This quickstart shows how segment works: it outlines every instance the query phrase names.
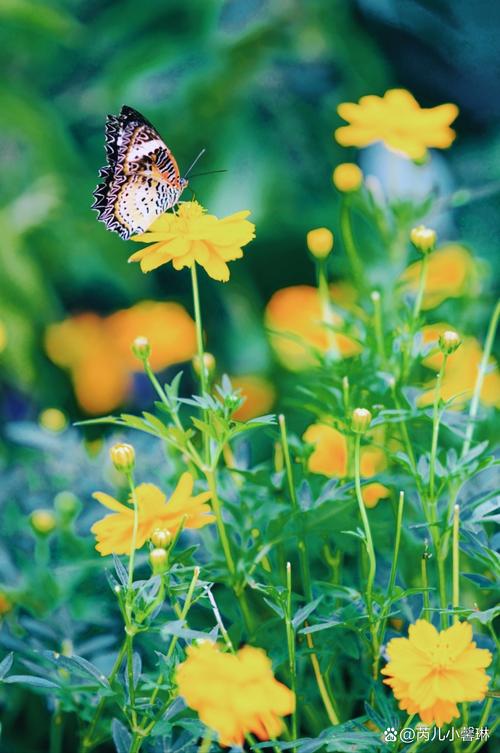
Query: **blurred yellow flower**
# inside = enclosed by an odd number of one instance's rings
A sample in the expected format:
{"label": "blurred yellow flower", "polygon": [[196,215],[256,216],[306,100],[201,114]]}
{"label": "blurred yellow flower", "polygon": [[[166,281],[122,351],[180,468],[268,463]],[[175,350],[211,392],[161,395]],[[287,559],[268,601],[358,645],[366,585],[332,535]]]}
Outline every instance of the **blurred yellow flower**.
{"label": "blurred yellow flower", "polygon": [[311,254],[318,259],[323,259],[327,257],[333,248],[334,244],[334,237],[332,232],[326,227],[320,227],[309,231],[306,236],[306,240],[308,248]]}
{"label": "blurred yellow flower", "polygon": [[10,600],[4,592],[0,591],[0,619],[4,615],[8,613],[12,608],[12,604]]}
{"label": "blurred yellow flower", "polygon": [[131,237],[133,241],[150,244],[129,258],[129,262],[139,261],[143,272],[148,272],[172,261],[174,269],[179,270],[197,263],[204,268],[208,275],[218,281],[228,281],[230,274],[227,262],[243,257],[242,247],[249,243],[255,236],[255,225],[246,219],[250,215],[249,211],[238,212],[221,219],[209,214],[197,201],[180,202],[176,212],[169,212],[162,215],[152,224],[147,232]]}
{"label": "blurred yellow flower", "polygon": [[[167,529],[173,534],[180,528],[184,517],[184,528],[197,529],[215,521],[207,502],[210,498],[210,492],[204,492],[192,497],[194,480],[190,473],[185,472],[181,477],[176,488],[168,500],[162,491],[152,483],[142,483],[135,489],[138,511],[138,528],[135,548],[140,549],[157,528]],[[105,506],[115,512],[94,523],[91,529],[97,540],[96,548],[102,556],[110,554],[129,554],[132,541],[134,518],[134,509],[123,504],[108,494],[96,491],[92,496]]]}
{"label": "blurred yellow flower", "polygon": [[39,416],[39,423],[44,428],[55,433],[63,431],[68,426],[68,420],[66,414],[58,408],[47,408],[42,411]]}
{"label": "blurred yellow flower", "polygon": [[137,336],[147,337],[152,346],[151,363],[153,370],[161,370],[173,364],[191,359],[196,351],[196,335],[194,322],[184,308],[177,303],[145,301],[106,317],[101,317],[94,313],[84,313],[48,327],[45,336],[45,348],[52,361],[58,365],[69,370],[78,403],[88,414],[106,413],[122,405],[131,390],[133,373],[142,370],[142,365],[134,356],[131,350],[132,343]]}
{"label": "blurred yellow flower", "polygon": [[52,532],[55,528],[57,524],[57,520],[53,512],[47,509],[40,508],[33,511],[30,518],[31,525],[35,532],[45,536]]}
{"label": "blurred yellow flower", "polygon": [[470,623],[458,622],[450,628],[439,632],[427,620],[419,620],[409,627],[409,638],[393,638],[386,649],[390,660],[381,672],[389,678],[384,680],[392,689],[401,709],[411,714],[419,714],[423,723],[440,727],[459,717],[458,703],[484,700],[489,680],[485,670],[492,660],[491,652],[476,648]]}
{"label": "blurred yellow flower", "polygon": [[274,678],[271,663],[263,650],[246,645],[235,654],[223,653],[217,645],[208,641],[187,648],[187,659],[176,668],[176,680],[179,692],[189,707],[197,711],[201,721],[218,734],[220,744],[224,746],[242,746],[246,735],[250,733],[255,735],[261,740],[275,738],[281,733],[283,726],[282,717],[292,713],[295,707],[295,694]]}
{"label": "blurred yellow flower", "polygon": [[450,103],[431,108],[421,108],[411,93],[403,89],[387,90],[383,97],[372,95],[361,97],[358,103],[343,103],[338,106],[338,114],[350,124],[339,128],[335,132],[335,139],[343,146],[365,147],[381,140],[387,148],[402,154],[413,160],[421,160],[426,157],[428,148],[448,148],[455,138],[455,132],[449,127],[459,113],[458,106]]}
{"label": "blurred yellow flower", "polygon": [[[308,460],[308,468],[310,472],[338,478],[345,479],[352,475],[349,466],[348,444],[346,436],[336,429],[324,423],[316,423],[309,426],[303,435],[303,440],[315,447]],[[368,445],[361,448],[360,463],[360,474],[362,478],[371,478],[387,468],[387,459],[384,451],[380,448],[373,445]],[[362,486],[362,497],[367,507],[375,507],[379,500],[390,495],[389,489],[378,482]]]}
{"label": "blurred yellow flower", "polygon": [[231,382],[234,388],[240,390],[243,397],[245,397],[245,401],[241,407],[232,415],[237,421],[247,421],[252,418],[269,413],[274,403],[276,396],[276,392],[274,386],[269,380],[257,375],[243,375],[231,377]]}
{"label": "blurred yellow flower", "polygon": [[[282,289],[274,293],[267,305],[265,315],[265,323],[270,332],[271,344],[283,366],[292,371],[300,371],[316,364],[315,351],[325,354],[330,348],[327,328],[324,326],[322,308],[317,288],[305,285],[300,285]],[[362,349],[358,342],[342,333],[335,333],[334,342],[341,356],[345,358],[358,355]],[[336,312],[333,316],[333,322],[336,327],[342,327],[343,320]]]}
{"label": "blurred yellow flower", "polygon": [[[429,254],[426,282],[422,304],[422,309],[427,310],[437,307],[446,299],[459,297],[477,292],[478,275],[474,260],[470,253],[462,246],[455,244],[449,244]],[[422,262],[418,261],[407,268],[401,277],[404,289],[416,293],[418,289],[420,272]]]}
{"label": "blurred yellow flower", "polygon": [[1,320],[0,323],[0,353],[4,351],[7,345],[8,339],[7,334],[7,330],[3,322]]}
{"label": "blurred yellow flower", "polygon": [[332,176],[332,180],[335,186],[339,191],[348,193],[349,192],[357,191],[361,186],[363,182],[363,174],[359,166],[354,163],[340,163],[334,170]]}
{"label": "blurred yellow flower", "polygon": [[[460,396],[451,407],[459,408],[471,398],[475,385],[483,353],[479,342],[475,337],[467,336],[462,338],[460,346],[455,352],[447,357],[445,373],[441,386],[441,398],[446,401],[456,396]],[[436,349],[423,359],[422,364],[437,372],[441,367],[443,355],[438,348],[439,337],[446,331],[454,328],[444,322],[423,327],[421,333],[424,344],[435,343]],[[496,362],[491,357],[489,370],[485,375],[480,396],[482,403],[488,406],[500,407],[500,376]],[[430,405],[434,399],[434,382],[427,385],[430,389],[421,395],[418,401],[419,405]]]}

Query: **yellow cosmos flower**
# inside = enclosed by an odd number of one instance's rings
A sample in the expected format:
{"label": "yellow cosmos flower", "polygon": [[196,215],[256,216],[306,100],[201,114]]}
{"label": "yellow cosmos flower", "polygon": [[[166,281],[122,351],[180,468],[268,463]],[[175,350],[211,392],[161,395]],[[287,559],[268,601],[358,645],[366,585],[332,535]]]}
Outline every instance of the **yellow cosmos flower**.
{"label": "yellow cosmos flower", "polygon": [[147,337],[151,344],[151,365],[154,370],[161,370],[176,363],[190,360],[196,351],[196,335],[194,322],[184,308],[177,303],[165,302],[143,301],[130,308],[118,311],[105,318],[93,313],[84,313],[48,327],[45,337],[45,348],[51,360],[59,366],[69,370],[78,403],[85,412],[94,415],[108,412],[122,405],[132,389],[133,372],[142,371],[142,364],[134,357],[130,346],[137,336]]}
{"label": "yellow cosmos flower", "polygon": [[[478,278],[476,266],[470,253],[462,246],[455,244],[449,244],[428,255],[428,264],[426,281],[422,303],[422,309],[427,310],[437,307],[446,299],[459,297],[477,292],[477,284]],[[418,261],[407,268],[401,277],[404,289],[416,293],[418,289],[421,266],[422,262]]]}
{"label": "yellow cosmos flower", "polygon": [[402,154],[413,160],[421,160],[426,157],[428,147],[449,148],[455,137],[455,132],[449,127],[458,115],[458,107],[453,104],[445,104],[431,108],[421,108],[411,93],[403,89],[387,90],[383,97],[372,95],[362,97],[358,103],[343,103],[338,106],[338,114],[350,124],[339,128],[335,132],[335,139],[343,146],[353,146],[362,148],[381,140],[387,148]]}
{"label": "yellow cosmos flower", "polygon": [[197,263],[203,267],[209,276],[218,281],[228,281],[230,274],[227,262],[243,257],[242,247],[249,243],[255,236],[255,225],[246,219],[250,215],[250,211],[241,211],[220,219],[213,215],[207,214],[205,209],[196,201],[180,203],[176,212],[169,212],[162,215],[152,224],[147,232],[131,237],[133,241],[150,244],[129,258],[129,262],[139,261],[143,272],[148,272],[171,261],[174,269],[179,270]]}
{"label": "yellow cosmos flower", "polygon": [[[308,460],[308,468],[310,472],[336,478],[344,479],[349,478],[347,438],[337,429],[322,423],[315,423],[308,427],[303,436],[303,440],[308,443],[314,445],[314,449]],[[367,445],[361,449],[360,460],[360,474],[362,478],[371,478],[387,468],[387,459],[383,450],[373,445]],[[380,500],[389,496],[390,492],[388,488],[377,482],[362,486],[362,495],[365,505],[370,508],[375,507]]]}
{"label": "yellow cosmos flower", "polygon": [[230,378],[232,384],[235,389],[239,389],[245,401],[242,405],[232,416],[237,420],[242,421],[246,421],[252,418],[269,413],[274,403],[276,396],[276,392],[274,386],[269,380],[257,375],[243,375]]}
{"label": "yellow cosmos flower", "polygon": [[[441,386],[441,398],[446,401],[458,395],[460,397],[451,405],[457,409],[471,398],[476,382],[483,354],[479,341],[475,337],[466,336],[461,339],[460,347],[447,358],[445,373]],[[445,331],[454,329],[448,324],[442,322],[422,328],[421,333],[424,343],[435,343],[436,351],[429,354],[421,363],[437,372],[441,367],[443,355],[438,349],[439,338]],[[480,396],[481,402],[487,406],[500,407],[500,374],[495,360],[491,358],[489,371],[485,375]],[[421,395],[418,402],[421,406],[432,404],[434,397],[434,382],[427,385],[431,388]]]}
{"label": "yellow cosmos flower", "polygon": [[[192,497],[194,480],[190,473],[184,473],[172,495],[168,500],[161,490],[153,484],[147,483],[140,484],[135,490],[138,509],[138,525],[136,548],[140,549],[150,537],[155,529],[167,529],[173,534],[178,530],[184,518],[184,528],[197,529],[215,521],[207,502],[210,498],[210,492],[205,492]],[[91,529],[97,540],[96,548],[102,556],[110,554],[130,554],[133,533],[134,515],[133,507],[127,507],[108,494],[101,492],[94,492],[93,497],[106,507],[114,512],[94,524]]]}
{"label": "yellow cosmos flower", "polygon": [[196,646],[190,646],[187,650],[187,659],[177,667],[176,678],[179,692],[189,707],[197,711],[202,722],[218,734],[222,746],[243,746],[245,734],[252,733],[262,740],[278,737],[283,728],[282,717],[292,713],[295,707],[295,694],[274,678],[271,663],[263,650],[249,646],[244,647],[235,654],[223,653],[217,645],[208,640]]}
{"label": "yellow cosmos flower", "polygon": [[[305,285],[300,285],[282,289],[274,293],[266,307],[265,318],[266,325],[271,331],[270,336],[271,344],[282,364],[289,370],[300,371],[316,364],[315,351],[323,354],[330,350],[330,345],[327,328],[323,325],[323,312],[317,288]],[[335,345],[342,357],[346,358],[358,355],[362,348],[354,339],[337,331],[334,336]],[[333,325],[341,328],[344,320],[337,314],[333,315]]]}
{"label": "yellow cosmos flower", "polygon": [[472,629],[469,623],[460,622],[439,633],[434,626],[425,620],[419,620],[410,627],[408,638],[394,638],[388,643],[387,651],[390,661],[381,672],[389,678],[383,681],[391,687],[401,709],[411,714],[419,713],[422,722],[428,725],[434,724],[440,727],[459,717],[458,703],[484,700],[489,678],[484,669],[491,663],[492,657],[489,651],[477,648],[472,639]]}

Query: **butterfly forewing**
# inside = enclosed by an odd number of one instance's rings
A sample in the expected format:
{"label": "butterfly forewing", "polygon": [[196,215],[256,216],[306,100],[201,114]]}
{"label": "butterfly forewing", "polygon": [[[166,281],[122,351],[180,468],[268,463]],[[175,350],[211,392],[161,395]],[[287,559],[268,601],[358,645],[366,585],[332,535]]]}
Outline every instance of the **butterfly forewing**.
{"label": "butterfly forewing", "polygon": [[176,161],[156,130],[142,115],[132,108],[124,106],[119,116],[108,116],[106,126],[106,152],[108,165],[99,171],[103,181],[94,192],[95,201],[93,207],[98,211],[98,219],[104,223],[108,229],[118,233],[124,239],[146,230],[156,218],[176,204],[187,182],[181,179]]}

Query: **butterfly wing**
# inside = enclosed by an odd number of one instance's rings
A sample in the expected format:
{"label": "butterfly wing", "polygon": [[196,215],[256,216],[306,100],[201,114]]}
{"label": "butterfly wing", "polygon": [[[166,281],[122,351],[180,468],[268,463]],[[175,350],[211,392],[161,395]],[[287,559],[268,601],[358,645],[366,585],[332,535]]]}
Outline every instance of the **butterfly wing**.
{"label": "butterfly wing", "polygon": [[94,192],[95,201],[93,207],[98,213],[98,218],[108,228],[126,239],[135,234],[145,232],[155,219],[177,203],[186,184],[180,177],[177,164],[172,154],[154,127],[142,115],[132,108],[124,105],[119,116],[108,115],[106,126],[106,138],[105,145],[108,164],[99,171],[103,181]]}

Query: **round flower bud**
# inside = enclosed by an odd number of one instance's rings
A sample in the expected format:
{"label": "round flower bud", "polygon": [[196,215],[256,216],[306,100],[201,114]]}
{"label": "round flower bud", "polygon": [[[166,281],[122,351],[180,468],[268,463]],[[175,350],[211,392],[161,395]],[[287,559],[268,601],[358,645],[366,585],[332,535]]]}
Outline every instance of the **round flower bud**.
{"label": "round flower bud", "polygon": [[[206,352],[203,355],[203,362],[206,375],[210,376],[214,373],[216,364],[215,358],[212,353]],[[198,355],[195,355],[192,360],[193,369],[198,376],[200,375],[200,360]]]}
{"label": "round flower bud", "polygon": [[168,563],[168,554],[165,549],[161,548],[155,548],[150,552],[149,559],[152,570],[154,574],[162,574],[166,570]]}
{"label": "round flower bud", "polygon": [[55,433],[62,432],[67,427],[68,421],[64,412],[57,408],[47,408],[40,413],[39,418],[39,424],[44,428]]}
{"label": "round flower bud", "polygon": [[151,352],[151,346],[149,341],[147,337],[143,336],[139,336],[134,339],[132,346],[132,352],[139,360],[143,361],[147,360],[150,356]]}
{"label": "round flower bud", "polygon": [[434,249],[435,245],[436,245],[437,235],[435,231],[423,225],[418,226],[413,228],[410,233],[410,239],[416,249],[425,254]]}
{"label": "round flower bud", "polygon": [[162,548],[164,549],[168,547],[172,539],[172,533],[167,529],[162,529],[158,528],[153,531],[150,538],[152,543],[155,548]]}
{"label": "round flower bud", "polygon": [[125,443],[117,443],[110,448],[110,457],[116,469],[122,472],[129,472],[133,469],[135,462],[135,451],[132,445]]}
{"label": "round flower bud", "polygon": [[363,182],[363,174],[360,168],[355,163],[342,163],[335,168],[332,175],[332,179],[335,186],[340,192],[353,192],[359,190]]}
{"label": "round flower bud", "polygon": [[50,534],[55,529],[57,521],[55,516],[51,510],[39,508],[33,511],[30,518],[31,525],[34,531],[39,534],[44,536]]}
{"label": "round flower bud", "polygon": [[78,498],[70,491],[60,491],[54,498],[54,506],[58,513],[64,518],[70,520],[75,516],[79,509],[80,505]]}
{"label": "round flower bud", "polygon": [[459,336],[455,331],[451,330],[447,330],[439,337],[439,346],[442,353],[449,356],[455,352],[461,344],[461,340]]}
{"label": "round flower bud", "polygon": [[355,433],[364,434],[367,430],[370,424],[372,419],[372,415],[370,411],[366,409],[362,408],[356,408],[352,414],[352,428]]}
{"label": "round flower bud", "polygon": [[326,258],[333,249],[334,241],[333,233],[327,228],[322,227],[309,231],[306,237],[308,249],[315,258],[320,259]]}

